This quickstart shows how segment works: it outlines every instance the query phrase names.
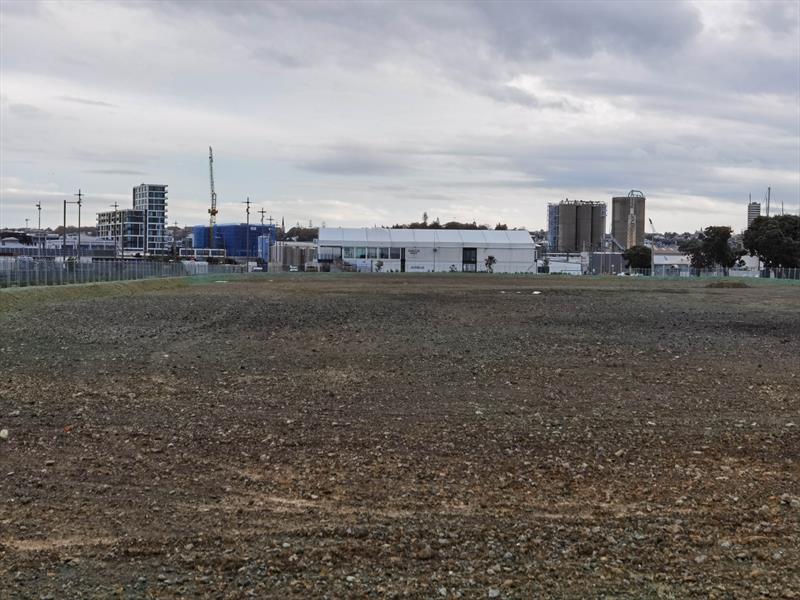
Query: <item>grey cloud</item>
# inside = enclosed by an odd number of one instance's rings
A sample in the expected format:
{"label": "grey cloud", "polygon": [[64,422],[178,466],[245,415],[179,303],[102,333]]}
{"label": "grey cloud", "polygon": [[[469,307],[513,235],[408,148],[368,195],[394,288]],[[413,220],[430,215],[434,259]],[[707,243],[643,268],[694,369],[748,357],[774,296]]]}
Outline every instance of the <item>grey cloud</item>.
{"label": "grey cloud", "polygon": [[113,163],[127,165],[141,165],[153,159],[158,159],[158,157],[135,152],[128,152],[106,153],[85,149],[75,149],[69,158],[82,162]]}
{"label": "grey cloud", "polygon": [[645,56],[682,47],[701,32],[702,26],[698,11],[686,2],[618,1],[599,2],[475,2],[476,9],[489,25],[493,47],[503,55],[514,60],[542,59],[556,53],[585,57],[600,51],[621,52]]}
{"label": "grey cloud", "polygon": [[[185,176],[185,197],[205,198],[206,165],[185,149],[198,146],[198,137],[230,134],[225,141],[239,156],[221,153],[219,176],[233,194],[252,193],[253,138],[262,139],[259,157],[279,174],[267,183],[286,199],[307,192],[306,212],[321,210],[331,192],[342,198],[369,196],[396,212],[397,197],[434,201],[457,186],[462,205],[470,197],[525,198],[571,190],[597,190],[597,199],[632,188],[706,196],[727,207],[774,172],[795,172],[799,134],[796,107],[800,84],[797,44],[797,2],[729,4],[740,29],[722,36],[703,25],[695,5],[685,2],[313,2],[180,2],[121,3],[101,26],[119,30],[131,10],[161,36],[158,45],[140,44],[134,27],[128,33],[130,45],[95,46],[58,22],[59,5],[49,5],[45,19],[10,16],[11,31],[42,27],[35,44],[22,36],[4,44],[4,72],[73,82],[99,98],[141,93],[154,101],[154,113],[186,115],[187,123],[164,123],[170,144],[158,147],[143,134],[120,124],[136,118],[137,103],[99,112],[110,131],[93,147],[53,109],[47,138],[29,136],[21,118],[20,134],[3,139],[4,167],[34,153],[37,162],[64,160],[89,174],[131,177],[156,164],[175,183]],[[750,164],[757,175],[733,181],[718,174],[723,169],[744,169]],[[64,100],[102,108],[103,101],[71,96]],[[782,195],[797,197],[800,186],[784,182]],[[97,25],[82,3],[69,10],[85,10],[86,25]],[[516,79],[537,87],[521,89],[508,84]],[[43,97],[52,99],[67,88],[54,88]],[[26,110],[9,108],[9,114],[22,118]],[[211,34],[200,39],[194,32],[199,29]],[[160,134],[159,122],[147,123]],[[402,105],[393,101],[399,88]],[[271,71],[259,78],[258,67]]]}
{"label": "grey cloud", "polygon": [[135,170],[125,169],[96,169],[92,170],[87,170],[83,172],[94,174],[107,175],[128,175],[143,176],[148,174],[147,172]]}
{"label": "grey cloud", "polygon": [[397,175],[407,171],[408,166],[403,159],[370,149],[347,146],[342,146],[331,150],[321,157],[300,163],[299,167],[306,170],[324,174],[350,176]]}
{"label": "grey cloud", "polygon": [[300,68],[307,65],[307,63],[293,55],[287,52],[271,48],[264,47],[255,49],[252,53],[252,57],[258,61],[275,64],[288,69]]}
{"label": "grey cloud", "polygon": [[491,86],[485,92],[486,95],[500,102],[505,102],[531,108],[536,108],[540,106],[540,100],[534,95],[519,89],[507,85]]}
{"label": "grey cloud", "polygon": [[47,112],[33,105],[21,103],[9,104],[9,111],[14,115],[26,119],[34,119],[38,120],[50,118],[50,114]]}
{"label": "grey cloud", "polygon": [[42,11],[42,3],[37,0],[10,0],[8,1],[0,2],[0,14],[11,16],[33,16],[37,17],[41,15]]}
{"label": "grey cloud", "polygon": [[760,1],[751,3],[748,7],[751,17],[759,24],[765,26],[773,33],[783,35],[787,35],[796,34],[800,28],[800,3],[790,0],[762,0]]}
{"label": "grey cloud", "polygon": [[63,95],[58,98],[64,101],[92,106],[113,108],[117,108],[117,105],[102,101],[83,98],[66,95]]}

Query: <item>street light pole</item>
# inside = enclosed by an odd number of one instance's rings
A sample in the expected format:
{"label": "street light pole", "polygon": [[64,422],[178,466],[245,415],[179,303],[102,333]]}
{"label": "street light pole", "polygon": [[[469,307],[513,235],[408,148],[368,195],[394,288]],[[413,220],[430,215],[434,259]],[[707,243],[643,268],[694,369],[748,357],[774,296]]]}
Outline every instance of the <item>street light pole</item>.
{"label": "street light pole", "polygon": [[42,237],[41,222],[41,203],[37,201],[36,207],[38,211],[38,224],[39,246],[39,255],[41,258],[42,252],[42,248],[44,241]]}
{"label": "street light pole", "polygon": [[118,203],[116,202],[112,205],[114,209],[114,233],[115,249],[114,258],[117,259],[118,258],[117,254],[119,249],[119,229],[121,228],[119,224],[119,218]]}
{"label": "street light pole", "polygon": [[246,263],[246,269],[249,268],[249,259],[250,253],[249,238],[250,230],[249,226],[250,210],[250,205],[251,203],[248,195],[245,203],[246,205],[246,257],[245,255]]}
{"label": "street light pole", "polygon": [[66,262],[66,216],[67,202],[68,202],[65,198],[63,201],[63,220],[62,243],[62,259]]}
{"label": "street light pole", "polygon": [[77,244],[77,251],[76,249],[77,262],[80,263],[80,236],[81,218],[81,214],[82,194],[80,188],[78,193],[73,195],[78,197],[77,203],[78,207],[78,221]]}

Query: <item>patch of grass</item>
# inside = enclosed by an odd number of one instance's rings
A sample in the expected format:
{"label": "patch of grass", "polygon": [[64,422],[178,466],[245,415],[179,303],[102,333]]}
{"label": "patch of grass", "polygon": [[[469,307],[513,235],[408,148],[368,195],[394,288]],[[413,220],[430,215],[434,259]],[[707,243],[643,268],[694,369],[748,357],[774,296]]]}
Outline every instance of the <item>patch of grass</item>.
{"label": "patch of grass", "polygon": [[140,293],[187,287],[189,278],[181,277],[92,283],[86,284],[72,284],[57,286],[34,286],[18,288],[7,288],[0,290],[0,313],[12,310],[19,310],[37,304],[107,297],[124,296]]}
{"label": "patch of grass", "polygon": [[748,288],[752,287],[746,283],[741,281],[727,280],[719,280],[721,281],[716,281],[706,284],[705,288],[728,288],[737,289]]}

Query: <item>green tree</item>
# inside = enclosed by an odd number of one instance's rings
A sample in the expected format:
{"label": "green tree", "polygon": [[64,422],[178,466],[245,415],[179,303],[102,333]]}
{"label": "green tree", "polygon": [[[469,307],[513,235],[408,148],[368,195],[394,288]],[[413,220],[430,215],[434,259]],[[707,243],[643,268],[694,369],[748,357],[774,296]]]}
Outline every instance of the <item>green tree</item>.
{"label": "green tree", "polygon": [[283,237],[283,241],[292,240],[304,242],[311,242],[318,238],[319,233],[319,229],[314,227],[310,228],[295,226],[286,231]]}
{"label": "green tree", "polygon": [[743,235],[743,245],[751,256],[758,256],[768,271],[777,268],[800,268],[800,216],[792,215],[777,215],[779,216],[767,217],[763,216],[757,217]]}
{"label": "green tree", "polygon": [[623,257],[629,268],[638,269],[651,269],[652,253],[651,248],[645,246],[637,245],[629,248],[623,252]]}
{"label": "green tree", "polygon": [[728,276],[728,270],[735,265],[744,252],[736,248],[731,239],[732,229],[726,226],[709,226],[699,233],[696,239],[684,240],[678,244],[679,251],[690,257],[691,265],[694,269],[701,269],[712,268],[717,265],[723,268],[724,275]]}
{"label": "green tree", "polygon": [[705,255],[712,265],[720,265],[723,269],[724,275],[728,276],[728,270],[733,267],[745,252],[735,247],[731,242],[732,228],[725,226],[710,226],[705,228],[699,237],[703,245]]}
{"label": "green tree", "polygon": [[690,263],[692,268],[698,271],[703,269],[708,266],[706,257],[703,250],[703,243],[697,238],[686,240],[679,242],[678,247],[679,251],[690,258]]}

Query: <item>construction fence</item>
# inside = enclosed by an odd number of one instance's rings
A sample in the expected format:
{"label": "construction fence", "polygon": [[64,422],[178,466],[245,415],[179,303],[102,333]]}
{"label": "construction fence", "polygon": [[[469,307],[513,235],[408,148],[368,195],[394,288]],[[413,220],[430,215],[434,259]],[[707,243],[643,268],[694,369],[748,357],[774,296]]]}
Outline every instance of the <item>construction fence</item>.
{"label": "construction fence", "polygon": [[246,265],[217,265],[194,261],[178,262],[145,261],[129,260],[115,260],[88,262],[39,260],[0,257],[0,288],[74,284],[187,276],[198,275],[242,273],[246,272]]}
{"label": "construction fence", "polygon": [[[800,268],[782,268],[755,270],[733,269],[724,270],[720,268],[716,269],[674,268],[666,266],[656,266],[653,273],[657,277],[724,277],[747,278],[767,278],[793,280],[800,280]],[[651,269],[625,269],[621,275],[642,276],[651,276]]]}

